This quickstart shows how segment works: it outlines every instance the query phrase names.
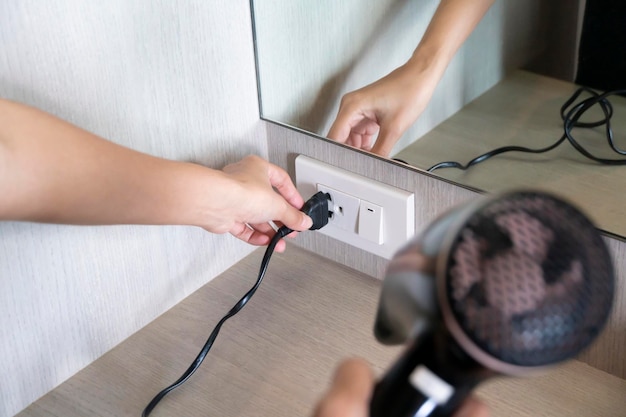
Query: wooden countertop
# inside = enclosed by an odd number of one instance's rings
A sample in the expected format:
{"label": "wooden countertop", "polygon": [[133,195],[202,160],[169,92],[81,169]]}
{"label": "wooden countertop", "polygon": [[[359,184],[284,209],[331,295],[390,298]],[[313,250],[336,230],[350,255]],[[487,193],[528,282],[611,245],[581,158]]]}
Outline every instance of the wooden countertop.
{"label": "wooden countertop", "polygon": [[[418,168],[427,169],[441,161],[455,161],[465,164],[477,156],[502,146],[515,145],[539,149],[555,143],[563,135],[563,123],[560,116],[560,108],[578,87],[571,83],[521,71],[516,71],[415,142],[394,156]],[[463,171],[454,168],[438,169],[433,174],[482,191],[493,192],[512,187],[533,187],[557,193],[583,208],[600,228],[616,237],[626,238],[626,222],[622,221],[626,200],[626,166],[613,166],[601,165],[583,157],[570,143],[566,142],[550,152],[539,154],[512,152],[499,155]],[[572,135],[593,154],[608,159],[626,159],[610,150],[603,127],[591,129],[575,129]],[[609,99],[615,111],[611,121],[617,146],[626,150],[626,98],[612,95]],[[583,117],[582,121],[592,121],[604,118],[599,108],[595,108]],[[585,92],[580,98],[590,97]]]}
{"label": "wooden countertop", "polygon": [[[401,350],[382,346],[372,336],[372,327],[381,282],[375,279],[290,245],[285,254],[274,254],[264,281],[257,293],[241,312],[226,322],[212,350],[201,367],[186,384],[168,395],[150,416],[305,416],[310,414],[321,393],[325,390],[337,363],[345,357],[360,356],[369,360],[380,375]],[[20,417],[49,416],[73,417],[78,416],[140,416],[144,407],[158,391],[178,378],[195,357],[215,324],[252,285],[257,275],[263,251],[259,249],[183,301],[19,414]],[[490,404],[494,416],[626,416],[626,382],[575,360],[541,377],[530,379],[496,379],[483,386],[478,393]]]}

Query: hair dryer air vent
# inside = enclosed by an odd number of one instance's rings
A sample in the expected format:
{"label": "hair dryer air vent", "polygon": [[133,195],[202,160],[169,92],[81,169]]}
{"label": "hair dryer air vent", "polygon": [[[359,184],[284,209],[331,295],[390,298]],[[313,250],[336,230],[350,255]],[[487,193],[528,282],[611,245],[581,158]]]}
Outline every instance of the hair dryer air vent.
{"label": "hair dryer air vent", "polygon": [[602,238],[588,219],[574,207],[547,194],[530,192],[518,192],[496,199],[488,199],[481,208],[472,213],[449,239],[447,256],[441,256],[438,271],[446,275],[438,280],[439,299],[444,320],[457,342],[476,360],[494,370],[510,374],[524,373],[531,369],[563,361],[574,357],[591,343],[605,324],[612,306],[613,274],[611,259]]}

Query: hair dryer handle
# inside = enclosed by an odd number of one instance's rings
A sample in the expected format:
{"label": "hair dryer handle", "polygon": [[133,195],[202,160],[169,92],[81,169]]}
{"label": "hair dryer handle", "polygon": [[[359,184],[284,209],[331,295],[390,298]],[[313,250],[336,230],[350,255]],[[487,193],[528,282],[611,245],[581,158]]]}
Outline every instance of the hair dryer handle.
{"label": "hair dryer handle", "polygon": [[494,374],[465,355],[445,333],[430,331],[411,344],[397,361],[376,385],[370,404],[370,417],[418,417],[435,416],[439,417],[450,416],[455,412],[477,384]]}

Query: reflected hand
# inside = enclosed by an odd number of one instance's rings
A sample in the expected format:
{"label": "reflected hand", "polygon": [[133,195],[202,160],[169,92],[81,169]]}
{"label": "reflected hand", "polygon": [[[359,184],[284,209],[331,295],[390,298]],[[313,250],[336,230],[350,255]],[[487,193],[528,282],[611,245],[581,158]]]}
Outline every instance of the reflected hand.
{"label": "reflected hand", "polygon": [[[409,61],[383,78],[365,87],[347,94],[342,98],[339,110],[336,118],[328,133],[329,138],[339,142],[372,152],[385,157],[389,156],[395,144],[406,130],[414,123],[421,114],[430,100],[439,79],[439,74],[424,66],[422,61]],[[372,144],[377,133],[379,138]]]}
{"label": "reflected hand", "polygon": [[[350,359],[342,363],[337,370],[331,387],[317,406],[314,417],[367,417],[369,413],[369,402],[374,386],[374,376],[369,366],[361,359]],[[486,405],[471,396],[463,404],[459,410],[455,413],[453,417],[489,417],[490,413]]]}

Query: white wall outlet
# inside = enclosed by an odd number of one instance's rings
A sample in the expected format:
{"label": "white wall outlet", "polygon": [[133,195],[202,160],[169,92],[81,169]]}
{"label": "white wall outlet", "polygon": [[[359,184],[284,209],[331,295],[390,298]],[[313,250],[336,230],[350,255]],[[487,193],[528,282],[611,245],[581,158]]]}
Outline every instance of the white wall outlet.
{"label": "white wall outlet", "polygon": [[333,211],[334,213],[328,224],[318,231],[321,233],[390,260],[396,252],[415,233],[414,197],[413,193],[384,184],[299,154],[295,162],[297,187],[305,200],[320,190],[331,195]]}
{"label": "white wall outlet", "polygon": [[358,223],[360,200],[357,198],[348,194],[344,193],[322,184],[317,184],[317,189],[315,190],[330,194],[332,197],[332,202],[330,206],[332,209],[333,214],[328,223],[333,226],[353,233],[357,233],[357,229]]}

